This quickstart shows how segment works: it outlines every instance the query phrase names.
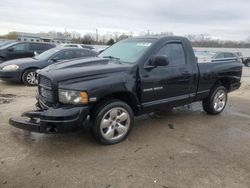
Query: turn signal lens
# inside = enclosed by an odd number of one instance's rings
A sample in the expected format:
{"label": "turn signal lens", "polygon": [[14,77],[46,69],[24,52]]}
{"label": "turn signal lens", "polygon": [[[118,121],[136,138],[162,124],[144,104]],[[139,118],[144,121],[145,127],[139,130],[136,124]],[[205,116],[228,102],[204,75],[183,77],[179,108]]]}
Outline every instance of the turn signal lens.
{"label": "turn signal lens", "polygon": [[88,103],[88,94],[85,92],[80,92],[81,103],[86,104]]}

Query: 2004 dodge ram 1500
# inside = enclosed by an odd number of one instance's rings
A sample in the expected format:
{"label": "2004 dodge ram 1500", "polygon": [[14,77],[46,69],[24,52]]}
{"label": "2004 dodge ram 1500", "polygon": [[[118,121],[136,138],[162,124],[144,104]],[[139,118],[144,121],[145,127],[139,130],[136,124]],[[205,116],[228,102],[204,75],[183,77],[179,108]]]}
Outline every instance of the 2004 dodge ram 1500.
{"label": "2004 dodge ram 1500", "polygon": [[38,87],[37,104],[38,110],[24,113],[26,120],[10,119],[10,124],[16,127],[34,132],[45,133],[67,132],[81,126],[85,120],[89,120],[94,137],[102,144],[114,144],[120,142],[126,138],[132,129],[134,122],[134,116],[154,111],[192,103],[196,101],[202,101],[204,110],[209,114],[218,114],[222,112],[226,105],[227,101],[227,93],[239,89],[242,72],[242,65],[240,60],[235,59],[214,63],[204,63],[198,64],[190,43],[186,38],[180,37],[138,37],[123,40],[108,48],[97,57],[54,64],[38,72]]}

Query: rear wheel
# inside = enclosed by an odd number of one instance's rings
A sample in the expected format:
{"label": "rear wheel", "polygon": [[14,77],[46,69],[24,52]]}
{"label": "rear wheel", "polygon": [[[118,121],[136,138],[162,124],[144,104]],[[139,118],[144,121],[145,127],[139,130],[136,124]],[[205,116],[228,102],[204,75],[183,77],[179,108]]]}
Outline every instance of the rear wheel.
{"label": "rear wheel", "polygon": [[204,111],[205,111],[209,114],[214,114],[212,115],[220,114],[224,109],[226,105],[227,101],[227,91],[225,87],[221,86],[216,86],[211,92],[208,98],[203,100],[203,107]]}
{"label": "rear wheel", "polygon": [[246,64],[247,67],[250,67],[250,62],[249,60]]}
{"label": "rear wheel", "polygon": [[37,76],[36,69],[31,69],[27,70],[23,73],[22,78],[23,83],[28,86],[33,86],[37,85]]}
{"label": "rear wheel", "polygon": [[98,107],[97,108],[92,120],[93,124],[91,128],[92,129],[92,133],[97,141],[101,143],[102,144],[109,145],[118,143],[122,141],[127,137],[131,130],[134,122],[134,117],[133,112],[129,105],[121,101],[117,100],[111,100],[102,104]]}

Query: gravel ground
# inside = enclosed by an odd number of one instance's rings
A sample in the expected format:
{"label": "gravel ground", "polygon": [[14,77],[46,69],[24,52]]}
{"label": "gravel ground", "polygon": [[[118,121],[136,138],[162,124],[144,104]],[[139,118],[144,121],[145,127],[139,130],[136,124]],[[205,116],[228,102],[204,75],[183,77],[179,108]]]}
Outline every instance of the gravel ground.
{"label": "gravel ground", "polygon": [[41,188],[54,187],[101,187],[105,188],[122,187],[148,187],[165,188],[208,187],[217,188],[221,187],[244,188],[250,188],[250,68],[245,68],[243,76],[241,89],[230,94],[226,110],[220,116],[210,116],[203,112],[200,103],[174,109],[173,111],[158,118],[150,118],[146,115],[137,118],[133,130],[127,140],[117,145],[105,146],[98,145],[92,138],[86,129],[75,133],[56,135],[45,135],[27,132],[11,127],[8,123],[8,119],[12,116],[18,116],[25,111],[34,109],[36,88],[0,82],[0,188],[10,187]]}

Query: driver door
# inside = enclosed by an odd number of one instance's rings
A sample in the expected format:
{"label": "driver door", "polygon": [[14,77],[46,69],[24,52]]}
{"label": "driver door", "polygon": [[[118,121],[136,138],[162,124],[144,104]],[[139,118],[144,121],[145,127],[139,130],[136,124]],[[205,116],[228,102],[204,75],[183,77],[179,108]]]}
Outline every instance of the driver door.
{"label": "driver door", "polygon": [[156,107],[163,104],[170,103],[176,101],[180,101],[184,103],[188,101],[189,98],[190,88],[192,85],[192,78],[191,80],[192,75],[187,64],[185,52],[181,42],[172,42],[166,44],[160,49],[158,51],[155,55],[164,55],[168,57],[169,63],[167,66],[160,66],[150,69],[144,69],[144,73],[141,77],[142,88],[141,89],[141,98],[142,104],[144,108],[149,108]]}
{"label": "driver door", "polygon": [[34,55],[33,53],[29,51],[29,44],[27,43],[21,43],[17,44],[8,48],[8,58],[9,60],[13,59],[24,58],[29,57],[33,57]]}

